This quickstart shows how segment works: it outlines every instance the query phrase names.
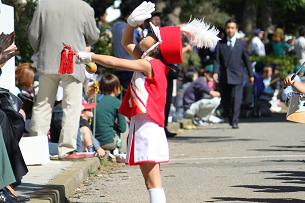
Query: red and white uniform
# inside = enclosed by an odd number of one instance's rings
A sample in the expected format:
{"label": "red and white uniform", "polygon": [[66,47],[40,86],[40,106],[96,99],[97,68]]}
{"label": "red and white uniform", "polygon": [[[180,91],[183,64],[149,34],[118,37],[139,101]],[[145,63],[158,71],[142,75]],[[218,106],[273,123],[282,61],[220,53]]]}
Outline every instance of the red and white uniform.
{"label": "red and white uniform", "polygon": [[128,146],[126,163],[130,165],[138,165],[144,162],[149,162],[160,163],[169,161],[169,154],[168,145],[164,128],[164,113],[166,100],[167,80],[168,67],[163,62],[158,59],[151,59],[150,61],[152,69],[152,77],[150,78],[139,72],[134,72],[131,83],[123,100],[119,112],[127,117],[131,118],[130,129],[128,139]]}

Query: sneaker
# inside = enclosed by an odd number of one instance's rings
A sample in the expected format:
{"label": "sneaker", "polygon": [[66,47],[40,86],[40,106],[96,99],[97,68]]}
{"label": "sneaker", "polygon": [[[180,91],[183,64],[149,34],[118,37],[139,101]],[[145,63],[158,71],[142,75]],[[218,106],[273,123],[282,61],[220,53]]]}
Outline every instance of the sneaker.
{"label": "sneaker", "polygon": [[120,155],[119,154],[119,149],[117,148],[115,148],[112,153],[114,156]]}
{"label": "sneaker", "polygon": [[85,156],[85,158],[91,158],[96,157],[96,152],[78,152],[77,154]]}
{"label": "sneaker", "polygon": [[201,119],[195,118],[194,117],[192,121],[195,126],[199,126],[199,120]]}
{"label": "sneaker", "polygon": [[121,153],[123,154],[120,154],[116,155],[116,162],[119,163],[125,163],[126,161],[126,156],[128,155]]}
{"label": "sneaker", "polygon": [[82,159],[86,158],[86,155],[79,153],[74,151],[74,152],[69,153],[64,155],[65,156],[59,156],[59,159],[62,160],[75,160]]}
{"label": "sneaker", "polygon": [[96,152],[94,147],[95,146],[91,145],[89,146],[88,146],[86,151],[89,152]]}
{"label": "sneaker", "polygon": [[206,126],[209,124],[200,118],[193,118],[193,124],[196,126]]}
{"label": "sneaker", "polygon": [[208,122],[216,124],[217,123],[223,123],[224,121],[224,120],[216,116],[212,115],[210,117],[209,115]]}

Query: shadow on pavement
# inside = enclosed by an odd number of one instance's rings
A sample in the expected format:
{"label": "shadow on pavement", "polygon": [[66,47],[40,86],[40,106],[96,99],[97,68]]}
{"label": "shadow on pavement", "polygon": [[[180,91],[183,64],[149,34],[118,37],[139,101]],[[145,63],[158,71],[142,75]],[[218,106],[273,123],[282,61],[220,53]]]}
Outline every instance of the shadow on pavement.
{"label": "shadow on pavement", "polygon": [[[284,181],[282,183],[300,184],[304,184],[305,182],[305,172],[301,171],[262,171],[265,173],[269,173],[276,174],[276,177],[268,178],[265,179],[276,180],[280,180]],[[300,191],[304,191],[304,188],[303,190]]]}
{"label": "shadow on pavement", "polygon": [[266,162],[281,163],[305,163],[305,160],[265,160],[261,162]]}
{"label": "shadow on pavement", "polygon": [[170,138],[171,142],[179,142],[198,143],[212,143],[229,142],[243,142],[256,141],[259,139],[249,139],[243,138],[239,139],[231,136],[176,136],[178,137]]}
{"label": "shadow on pavement", "polygon": [[295,146],[270,146],[270,148],[266,149],[249,149],[249,151],[253,151],[268,152],[290,152],[305,153],[305,146],[297,145]]}
{"label": "shadow on pavement", "polygon": [[[239,188],[252,189],[256,193],[262,193],[260,196],[263,196],[263,193],[267,194],[278,194],[298,192],[305,192],[305,187],[301,186],[305,184],[305,172],[301,171],[294,171],[276,170],[271,171],[259,171],[262,173],[268,174],[274,177],[269,177],[264,179],[271,180],[277,180],[282,182],[278,185],[241,185],[233,186],[231,187]],[[206,202],[258,202],[279,203],[292,202],[294,203],[305,202],[305,199],[278,198],[264,198],[234,197],[213,197],[211,201]],[[293,185],[280,185],[282,184],[295,184]]]}
{"label": "shadow on pavement", "polygon": [[258,117],[242,118],[240,119],[240,123],[253,123],[270,122],[289,122],[286,119],[286,113],[273,113],[271,117]]}
{"label": "shadow on pavement", "polygon": [[49,201],[51,203],[66,203],[67,201],[66,197],[65,196],[65,189],[63,185],[41,185],[29,183],[22,183],[21,185],[17,187],[18,194],[19,193],[20,193],[24,195],[29,195],[31,198],[31,200]]}
{"label": "shadow on pavement", "polygon": [[305,191],[305,187],[295,186],[287,186],[285,185],[281,186],[277,186],[269,185],[271,186],[257,185],[237,185],[239,186],[234,186],[232,187],[236,187],[252,189],[254,190],[254,192],[272,193],[279,193],[296,192]]}
{"label": "shadow on pavement", "polygon": [[248,198],[230,197],[214,197],[215,200],[209,201],[205,201],[208,202],[256,202],[273,203],[285,203],[289,202],[294,203],[304,203],[305,201],[305,200],[298,199],[294,199],[286,198],[285,199],[279,198]]}

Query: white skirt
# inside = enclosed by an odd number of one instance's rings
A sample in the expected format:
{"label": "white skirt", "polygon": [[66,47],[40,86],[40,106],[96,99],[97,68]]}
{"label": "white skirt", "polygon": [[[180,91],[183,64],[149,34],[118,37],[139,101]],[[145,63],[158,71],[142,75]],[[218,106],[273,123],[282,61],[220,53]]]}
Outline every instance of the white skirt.
{"label": "white skirt", "polygon": [[130,127],[127,144],[127,151],[126,164],[131,165],[139,165],[146,162],[158,163],[169,162],[169,155],[168,144],[166,136],[164,129],[150,119],[147,114],[141,114],[135,116],[131,118]]}

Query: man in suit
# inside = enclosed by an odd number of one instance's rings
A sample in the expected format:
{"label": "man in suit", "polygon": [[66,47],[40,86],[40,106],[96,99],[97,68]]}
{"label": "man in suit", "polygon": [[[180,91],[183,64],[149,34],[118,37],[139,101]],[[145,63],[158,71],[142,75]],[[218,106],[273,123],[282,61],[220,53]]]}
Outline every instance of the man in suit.
{"label": "man in suit", "polygon": [[229,118],[229,122],[233,129],[237,129],[239,128],[238,124],[242,100],[243,91],[244,73],[247,72],[249,79],[250,83],[254,83],[253,71],[251,65],[249,61],[247,52],[246,47],[246,43],[241,40],[236,38],[237,28],[237,22],[233,19],[231,19],[226,22],[225,26],[226,36],[223,40],[219,42],[216,48],[216,55],[214,63],[215,68],[214,73],[214,80],[220,84],[221,92],[221,103],[224,109],[224,116]]}
{"label": "man in suit", "polygon": [[31,45],[38,56],[39,86],[39,91],[34,105],[30,133],[32,136],[41,135],[47,135],[50,127],[51,115],[54,104],[59,83],[61,81],[64,96],[62,101],[63,113],[62,128],[59,140],[59,156],[63,158],[80,158],[74,152],[76,148],[76,140],[79,124],[81,110],[82,92],[82,84],[85,78],[85,67],[78,64],[74,64],[74,73],[61,75],[58,72],[60,64],[61,52],[63,48],[63,42],[72,46],[77,52],[84,51],[86,47],[94,44],[99,39],[99,31],[96,26],[96,22],[94,16],[94,10],[85,2],[81,0],[44,0],[39,2],[35,12],[30,26],[28,32],[28,37]]}

